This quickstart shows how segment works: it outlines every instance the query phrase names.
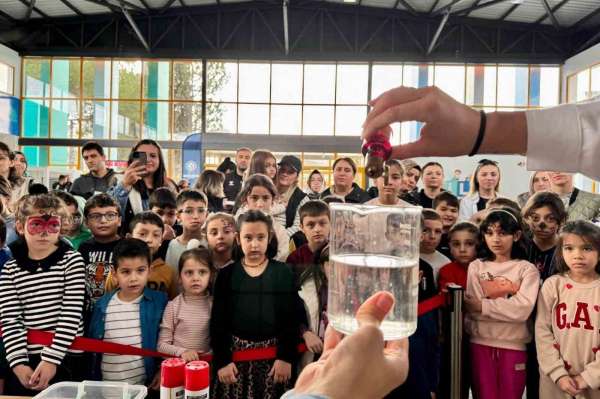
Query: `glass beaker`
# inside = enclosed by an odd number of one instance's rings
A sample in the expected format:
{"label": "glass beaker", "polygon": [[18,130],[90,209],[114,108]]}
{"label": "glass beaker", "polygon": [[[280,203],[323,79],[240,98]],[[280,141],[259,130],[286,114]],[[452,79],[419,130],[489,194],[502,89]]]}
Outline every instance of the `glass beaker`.
{"label": "glass beaker", "polygon": [[331,203],[330,262],[331,266],[328,278],[328,300],[327,311],[329,321],[337,331],[347,334],[354,332],[358,327],[355,315],[359,305],[377,291],[388,291],[395,297],[395,306],[380,326],[386,340],[399,339],[415,333],[417,322],[419,267],[419,248],[421,229],[421,207],[384,206]]}

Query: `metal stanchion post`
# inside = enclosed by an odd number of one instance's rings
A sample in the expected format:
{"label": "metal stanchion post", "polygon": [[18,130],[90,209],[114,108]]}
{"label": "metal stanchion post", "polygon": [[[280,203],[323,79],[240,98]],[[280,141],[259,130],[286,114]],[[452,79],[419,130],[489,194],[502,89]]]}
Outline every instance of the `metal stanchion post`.
{"label": "metal stanchion post", "polygon": [[448,286],[448,290],[451,297],[450,318],[450,346],[451,362],[450,399],[462,399],[462,359],[463,321],[462,308],[464,289],[460,286],[452,284]]}

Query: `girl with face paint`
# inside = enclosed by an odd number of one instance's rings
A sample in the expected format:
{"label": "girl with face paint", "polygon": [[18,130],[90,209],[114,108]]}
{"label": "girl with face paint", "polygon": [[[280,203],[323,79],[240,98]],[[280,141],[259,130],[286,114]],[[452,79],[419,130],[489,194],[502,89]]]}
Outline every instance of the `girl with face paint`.
{"label": "girl with face paint", "polygon": [[[31,396],[52,384],[66,379],[80,381],[84,376],[81,370],[86,370],[81,354],[74,354],[68,349],[75,337],[83,335],[83,310],[85,286],[85,267],[82,256],[60,238],[61,228],[64,222],[69,216],[62,201],[54,195],[45,194],[23,197],[18,203],[16,213],[16,230],[22,238],[9,246],[14,258],[5,264],[0,279],[0,322],[2,326],[7,360],[10,368],[5,385],[5,395]],[[61,339],[47,346],[27,344],[27,329],[41,329],[56,334]]]}
{"label": "girl with face paint", "polygon": [[560,228],[566,221],[567,214],[563,203],[559,196],[551,192],[540,192],[534,194],[527,202],[522,211],[523,217],[528,226],[532,236],[530,242],[530,247],[528,251],[529,256],[528,260],[535,265],[540,273],[540,278],[542,281],[554,274],[555,264],[555,258],[554,256]]}

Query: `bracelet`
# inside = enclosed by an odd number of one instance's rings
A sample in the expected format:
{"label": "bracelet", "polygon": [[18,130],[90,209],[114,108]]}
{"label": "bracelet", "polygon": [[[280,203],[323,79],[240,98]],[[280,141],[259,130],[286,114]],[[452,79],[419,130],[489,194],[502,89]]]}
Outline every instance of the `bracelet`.
{"label": "bracelet", "polygon": [[484,111],[480,111],[480,125],[477,137],[474,145],[472,150],[471,151],[468,156],[471,157],[477,153],[483,141],[484,135],[485,135],[486,123],[486,115]]}

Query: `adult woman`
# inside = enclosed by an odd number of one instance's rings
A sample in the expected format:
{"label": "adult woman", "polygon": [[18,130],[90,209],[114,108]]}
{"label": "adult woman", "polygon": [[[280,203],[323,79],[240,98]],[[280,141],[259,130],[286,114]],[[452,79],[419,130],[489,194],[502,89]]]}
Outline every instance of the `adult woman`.
{"label": "adult woman", "polygon": [[[133,216],[138,213],[149,209],[149,197],[154,190],[160,187],[166,187],[177,193],[176,185],[166,174],[166,170],[161,149],[156,141],[148,139],[143,139],[136,144],[132,149],[128,158],[128,166],[124,173],[122,181],[110,189],[108,193],[114,197],[119,203],[122,215],[122,230],[126,231]],[[145,157],[138,157],[139,153],[145,153]]]}
{"label": "adult woman", "polygon": [[223,184],[225,180],[225,176],[222,172],[214,170],[204,170],[196,181],[194,188],[202,192],[206,195],[208,202],[208,212],[221,212],[225,209],[223,203],[225,196],[223,189]]}
{"label": "adult woman", "polygon": [[[414,205],[419,205],[425,208],[433,208],[433,201],[436,196],[443,191],[442,187],[444,178],[444,173],[442,165],[437,162],[429,162],[423,166],[422,170],[423,188],[419,191],[413,190],[401,196],[402,199]],[[409,170],[414,172],[414,167]]]}
{"label": "adult woman", "polygon": [[11,203],[15,204],[19,199],[28,194],[29,185],[33,182],[32,178],[26,175],[27,167],[27,161],[25,155],[19,151],[13,151],[10,155],[11,165],[8,178],[12,187]]}
{"label": "adult woman", "polygon": [[276,186],[278,193],[277,202],[285,206],[285,227],[289,237],[291,237],[300,230],[300,223],[298,211],[299,207],[310,200],[307,195],[298,186],[298,179],[302,169],[302,163],[297,157],[290,155],[286,155],[281,159],[276,179]]}
{"label": "adult woman", "polygon": [[480,211],[484,210],[488,201],[497,197],[500,183],[500,170],[496,161],[485,159],[479,161],[471,179],[471,183],[470,194],[463,198],[460,203],[459,220],[466,221],[470,220],[473,215]]}
{"label": "adult woman", "polygon": [[368,193],[359,187],[354,181],[357,171],[357,167],[355,163],[350,157],[337,158],[333,164],[333,185],[325,190],[321,195],[321,199],[331,195],[343,198],[346,203],[363,203],[371,199]]}
{"label": "adult woman", "polygon": [[517,196],[517,201],[520,207],[523,208],[527,202],[530,197],[537,192],[542,191],[549,191],[551,186],[548,172],[544,171],[536,171],[531,174],[529,187],[529,191],[522,193]]}
{"label": "adult woman", "polygon": [[306,193],[311,200],[315,200],[320,198],[321,194],[324,184],[324,178],[320,171],[316,169],[314,169],[309,176],[307,182],[307,186]]}

